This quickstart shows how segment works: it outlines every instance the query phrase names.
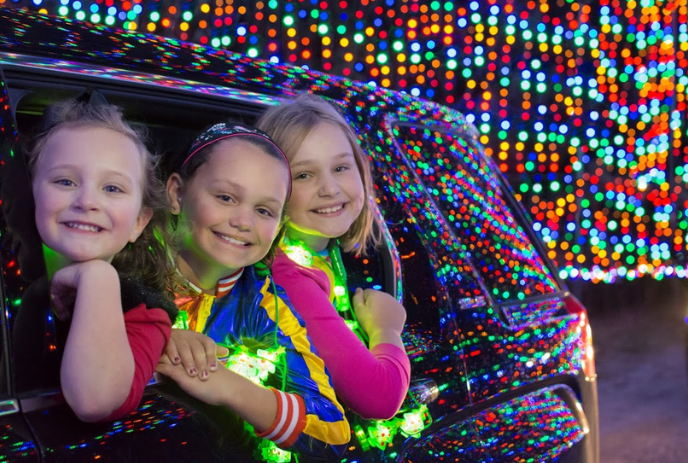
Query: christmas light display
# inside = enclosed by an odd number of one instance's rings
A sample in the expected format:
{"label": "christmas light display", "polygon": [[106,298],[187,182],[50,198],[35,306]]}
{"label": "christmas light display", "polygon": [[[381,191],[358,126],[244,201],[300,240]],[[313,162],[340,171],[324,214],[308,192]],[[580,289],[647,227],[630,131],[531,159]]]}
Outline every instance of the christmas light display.
{"label": "christmas light display", "polygon": [[[456,111],[378,89],[358,94],[358,85],[342,79],[321,79],[319,74],[310,74],[306,88],[297,70],[219,52],[207,47],[132,33],[109,37],[103,27],[88,30],[78,25],[38,17],[38,24],[23,26],[30,15],[6,12],[5,19],[17,32],[13,42],[8,40],[5,60],[20,65],[23,53],[39,44],[44,51],[60,45],[59,52],[36,62],[37,69],[60,67],[82,76],[125,76],[131,82],[163,82],[166,87],[223,95],[222,82],[238,85],[231,92],[265,89],[263,99],[305,88],[342,97],[365,145],[375,150],[375,169],[386,177],[378,185],[378,197],[394,239],[387,238],[388,245],[399,247],[390,252],[397,278],[393,281],[379,271],[379,256],[361,259],[358,265],[347,266],[351,281],[392,292],[401,300],[399,289],[405,284],[408,322],[403,336],[412,364],[411,396],[418,407],[426,404],[437,425],[416,435],[423,415],[406,408],[390,422],[376,423],[351,420],[353,435],[343,461],[395,461],[401,458],[412,460],[482,461],[487,454],[498,460],[519,458],[529,462],[558,457],[584,438],[588,432],[572,404],[580,394],[580,389],[550,380],[565,375],[574,378],[584,357],[583,319],[569,308],[565,300],[540,297],[557,292],[557,285],[543,269],[542,250],[518,245],[528,241],[509,208],[499,207],[511,200],[498,187],[498,180],[491,175],[497,156],[485,163],[474,131]],[[448,419],[448,415],[472,404],[485,404],[464,420]],[[184,81],[181,77],[216,77],[211,85]],[[263,458],[288,458],[261,446]],[[149,45],[158,53],[121,53],[125,50],[144,50]],[[108,40],[110,47],[92,49],[102,36]],[[534,390],[540,381],[548,379],[553,388]],[[424,380],[424,392],[415,394],[414,381]],[[6,258],[6,275],[13,278],[13,262]],[[509,394],[515,390],[533,390],[525,395]],[[14,120],[7,104],[5,122]],[[418,126],[412,121],[433,121],[430,125]],[[485,401],[498,396],[505,401]]]}
{"label": "christmas light display", "polygon": [[688,81],[688,37],[686,0],[668,2],[603,0],[585,3],[567,0],[450,2],[409,0],[318,1],[274,0],[251,2],[240,0],[191,1],[91,0],[0,0],[0,4],[15,6],[145,33],[154,33],[239,52],[273,62],[294,64],[396,89],[458,108],[481,132],[480,140],[513,186],[547,246],[550,257],[561,267],[561,277],[605,281],[642,275],[686,277],[688,209],[688,125],[686,121]]}

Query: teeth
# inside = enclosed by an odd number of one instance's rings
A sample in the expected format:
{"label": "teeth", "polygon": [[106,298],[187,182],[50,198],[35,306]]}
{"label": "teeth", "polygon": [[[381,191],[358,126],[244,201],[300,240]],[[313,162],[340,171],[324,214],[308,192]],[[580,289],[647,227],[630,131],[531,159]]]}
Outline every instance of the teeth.
{"label": "teeth", "polygon": [[324,214],[336,212],[344,208],[343,204],[335,207],[329,208],[320,209],[316,210],[317,213]]}
{"label": "teeth", "polygon": [[248,242],[243,241],[224,235],[220,235],[218,234],[219,237],[224,240],[230,243],[244,246],[248,245]]}
{"label": "teeth", "polygon": [[102,228],[97,226],[70,222],[65,224],[70,228],[93,232],[99,232],[103,229]]}

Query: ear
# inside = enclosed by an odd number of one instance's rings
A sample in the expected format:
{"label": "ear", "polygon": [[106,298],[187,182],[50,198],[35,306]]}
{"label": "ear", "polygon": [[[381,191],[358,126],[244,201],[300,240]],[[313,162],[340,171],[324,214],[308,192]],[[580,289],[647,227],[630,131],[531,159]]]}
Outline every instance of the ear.
{"label": "ear", "polygon": [[138,216],[133,230],[129,240],[131,243],[135,242],[143,231],[150,221],[153,215],[153,209],[143,206]]}
{"label": "ear", "polygon": [[178,173],[174,173],[168,178],[166,186],[167,196],[170,211],[173,215],[177,215],[181,213],[181,204],[183,189],[183,181]]}

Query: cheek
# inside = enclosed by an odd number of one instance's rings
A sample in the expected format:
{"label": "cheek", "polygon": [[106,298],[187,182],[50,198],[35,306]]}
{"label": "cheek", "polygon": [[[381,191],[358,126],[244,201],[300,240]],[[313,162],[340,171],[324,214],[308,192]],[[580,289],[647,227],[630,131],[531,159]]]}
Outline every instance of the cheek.
{"label": "cheek", "polygon": [[349,190],[353,200],[355,200],[357,204],[360,203],[362,208],[363,202],[365,198],[365,192],[364,187],[362,181],[359,177],[354,178],[356,179],[352,178],[350,183]]}
{"label": "cheek", "polygon": [[35,218],[36,229],[40,238],[45,244],[51,248],[55,248],[58,243],[54,242],[58,228],[55,219],[54,213],[47,208],[45,203],[36,201]]}
{"label": "cheek", "polygon": [[55,198],[52,198],[52,202],[49,195],[45,195],[38,192],[39,193],[34,195],[35,201],[35,215],[36,223],[39,229],[47,223],[51,219],[51,215],[55,215],[54,214],[55,205],[53,203]]}
{"label": "cheek", "polygon": [[300,214],[304,212],[306,208],[306,204],[305,197],[307,196],[302,189],[298,190],[293,190],[289,201],[287,204],[286,212],[288,216],[292,215],[296,215]]}
{"label": "cheek", "polygon": [[211,224],[217,214],[211,206],[209,206],[207,202],[199,201],[190,201],[183,205],[182,210],[179,216],[180,223],[185,222],[188,228],[201,227]]}
{"label": "cheek", "polygon": [[37,206],[35,210],[35,221],[37,230],[42,239],[44,239],[45,232],[47,227],[46,228],[47,219],[46,215],[41,208]]}
{"label": "cheek", "polygon": [[266,246],[266,251],[270,246],[272,242],[273,242],[277,235],[279,230],[279,223],[272,224],[266,224],[263,228],[262,226],[261,232],[262,244]]}

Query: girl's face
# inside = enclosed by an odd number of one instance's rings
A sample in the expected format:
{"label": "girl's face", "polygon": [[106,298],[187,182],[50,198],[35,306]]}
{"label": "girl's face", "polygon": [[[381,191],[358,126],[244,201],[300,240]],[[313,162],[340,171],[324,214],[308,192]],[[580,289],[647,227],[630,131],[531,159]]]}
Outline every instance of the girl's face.
{"label": "girl's face", "polygon": [[152,210],[142,207],[143,168],[141,156],[134,142],[125,136],[107,128],[87,127],[83,128],[66,128],[58,131],[47,140],[36,165],[32,186],[36,204],[35,215],[37,227],[44,244],[70,262],[81,262],[96,259],[101,259],[110,262],[116,253],[137,239],[151,218]]}
{"label": "girl's face", "polygon": [[267,154],[260,148],[239,138],[216,142],[206,162],[201,165],[189,180],[183,181],[178,174],[173,174],[168,181],[167,187],[172,213],[179,215],[177,233],[180,238],[180,256],[199,280],[215,282],[240,268],[257,263],[267,254],[278,232],[288,184],[288,171],[283,163]]}
{"label": "girl's face", "polygon": [[330,239],[339,237],[346,233],[361,213],[365,197],[363,184],[349,140],[340,128],[330,123],[323,123],[310,132],[290,162],[293,180],[292,193],[287,209],[289,218],[288,226],[288,237],[303,241],[316,252],[326,248]]}

